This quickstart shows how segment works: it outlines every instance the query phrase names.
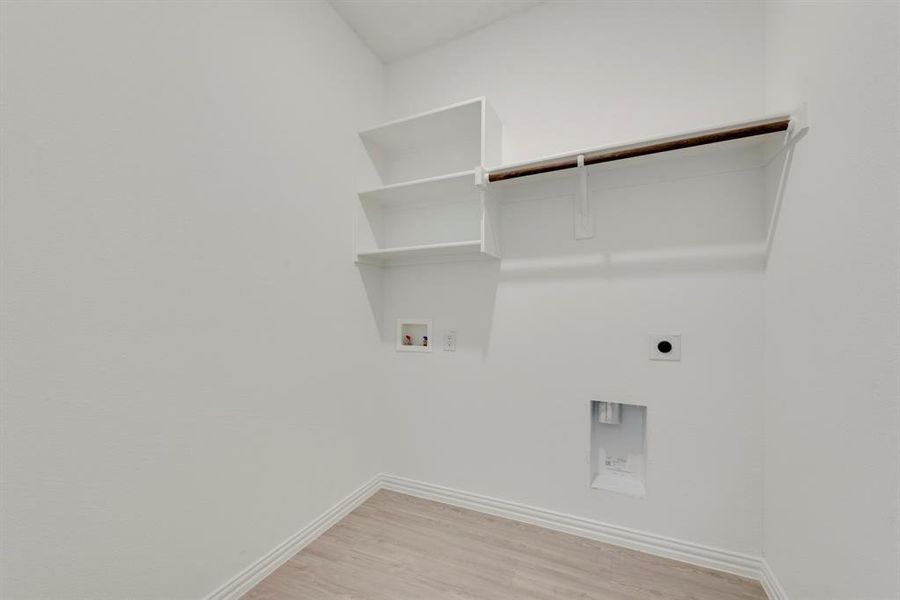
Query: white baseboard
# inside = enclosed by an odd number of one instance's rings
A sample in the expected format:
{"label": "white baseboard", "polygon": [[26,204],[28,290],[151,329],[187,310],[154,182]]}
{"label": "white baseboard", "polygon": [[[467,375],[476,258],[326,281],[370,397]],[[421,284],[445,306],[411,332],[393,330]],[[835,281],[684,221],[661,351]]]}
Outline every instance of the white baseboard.
{"label": "white baseboard", "polygon": [[380,489],[385,489],[535,525],[699,566],[760,580],[770,600],[789,600],[767,564],[762,558],[728,551],[591,520],[504,500],[385,474],[381,474],[362,486],[294,535],[206,597],[204,600],[236,600]]}
{"label": "white baseboard", "polygon": [[728,551],[621,527],[508,501],[388,475],[381,475],[381,487],[403,493],[539,526],[700,566],[754,579],[760,579],[763,562],[761,558]]}
{"label": "white baseboard", "polygon": [[761,573],[759,578],[765,592],[770,600],[788,600],[788,597],[783,587],[775,575],[767,561],[763,560],[762,563]]}
{"label": "white baseboard", "polygon": [[377,476],[353,492],[299,531],[206,597],[205,600],[236,600],[302,549],[313,541],[379,490],[381,477]]}

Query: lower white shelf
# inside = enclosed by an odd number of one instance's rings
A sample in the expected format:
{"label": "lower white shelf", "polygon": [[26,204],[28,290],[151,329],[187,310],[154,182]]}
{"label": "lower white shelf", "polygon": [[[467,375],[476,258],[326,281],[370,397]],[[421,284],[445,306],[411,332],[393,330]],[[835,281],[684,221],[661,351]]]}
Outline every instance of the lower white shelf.
{"label": "lower white shelf", "polygon": [[457,260],[493,259],[497,258],[482,251],[482,240],[468,240],[463,241],[390,248],[359,252],[357,256],[357,263],[370,264],[382,266],[456,261]]}

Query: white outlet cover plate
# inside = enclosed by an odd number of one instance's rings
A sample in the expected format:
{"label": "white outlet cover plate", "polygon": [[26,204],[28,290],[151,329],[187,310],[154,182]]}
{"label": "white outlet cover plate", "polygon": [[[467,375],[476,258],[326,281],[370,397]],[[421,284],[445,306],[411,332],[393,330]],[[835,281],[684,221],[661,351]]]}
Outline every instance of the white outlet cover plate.
{"label": "white outlet cover plate", "polygon": [[[650,360],[670,361],[681,361],[681,334],[649,334],[649,356]],[[664,341],[668,341],[672,347],[668,353],[661,352],[659,349],[659,344]]]}
{"label": "white outlet cover plate", "polygon": [[444,330],[444,340],[443,347],[444,351],[455,352],[456,348],[456,330]]}

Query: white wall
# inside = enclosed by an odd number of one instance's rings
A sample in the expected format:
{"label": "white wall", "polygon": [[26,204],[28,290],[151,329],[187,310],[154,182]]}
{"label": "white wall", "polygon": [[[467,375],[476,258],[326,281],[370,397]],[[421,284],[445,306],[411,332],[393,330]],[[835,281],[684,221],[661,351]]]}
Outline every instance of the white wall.
{"label": "white wall", "polygon": [[817,3],[776,2],[766,7],[767,90],[772,106],[809,99],[812,118],[810,133],[796,148],[778,230],[766,276],[765,557],[792,600],[884,600],[900,597],[900,364],[898,294],[900,262],[900,220],[898,214],[900,147],[900,4],[895,2]]}
{"label": "white wall", "polygon": [[[391,269],[384,276],[384,343],[390,415],[399,426],[391,465],[396,474],[758,556],[762,547],[762,273],[760,265],[700,261],[693,265],[666,264],[675,248],[744,243],[762,238],[761,179],[751,174],[732,173],[716,178],[612,189],[595,194],[598,236],[590,242],[572,242],[571,203],[555,197],[507,204],[502,225],[504,264],[448,265]],[[504,123],[504,158],[508,162],[759,114],[763,109],[763,6],[757,3],[566,3],[548,3],[421,55],[387,66],[389,113],[398,116],[485,94]],[[589,400],[612,398],[648,404],[648,494],[644,500],[588,489]],[[434,318],[436,343],[445,328],[457,329],[459,351],[418,356],[393,352],[393,324],[396,317]],[[654,252],[663,264],[641,261],[620,269],[533,269],[544,257],[602,258],[611,252],[623,258]],[[680,331],[685,337],[682,363],[648,362],[647,333]]]}
{"label": "white wall", "polygon": [[[2,223],[2,582],[4,598],[198,598],[241,570],[380,470],[741,552],[764,554],[794,600],[894,598],[900,593],[898,385],[897,70],[897,4],[797,4],[657,2],[548,3],[384,70],[391,117],[485,94],[503,118],[506,162],[723,121],[812,100],[814,128],[798,147],[769,271],[750,260],[715,261],[711,246],[740,250],[761,235],[766,217],[754,172],[599,189],[593,194],[599,235],[591,242],[571,241],[571,212],[561,198],[535,198],[507,205],[502,220],[505,262],[393,269],[381,278],[351,265],[354,182],[341,159],[362,152],[354,132],[382,119],[382,67],[325,3],[1,3],[3,68]],[[611,397],[648,404],[648,496],[641,500],[588,489],[589,400]],[[426,355],[393,353],[395,317],[433,317],[436,333],[456,328],[459,350]],[[685,335],[682,363],[648,363],[646,333],[672,331]],[[571,269],[538,268],[545,257],[584,263]],[[763,472],[763,374],[766,386],[765,481]],[[625,258],[624,267],[596,269],[609,256]],[[699,250],[691,262],[674,258],[686,245]]]}
{"label": "white wall", "polygon": [[291,535],[381,469],[371,445],[379,431],[371,405],[372,358],[378,343],[375,317],[352,257],[352,182],[342,161],[362,151],[354,132],[381,117],[382,67],[325,2],[239,2],[6,2],[2,3],[3,190],[2,594],[3,598],[201,598]]}
{"label": "white wall", "polygon": [[389,113],[396,118],[454,101],[485,95],[501,117],[504,128],[504,162],[512,162],[582,148],[655,135],[663,131],[691,129],[758,113],[764,101],[762,7],[757,2],[615,1],[552,2],[512,16],[465,37],[409,59],[390,64],[386,70]]}

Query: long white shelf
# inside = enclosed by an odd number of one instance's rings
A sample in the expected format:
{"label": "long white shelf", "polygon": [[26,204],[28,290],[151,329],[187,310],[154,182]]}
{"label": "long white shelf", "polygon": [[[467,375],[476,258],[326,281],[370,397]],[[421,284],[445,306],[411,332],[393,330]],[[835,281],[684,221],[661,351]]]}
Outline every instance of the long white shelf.
{"label": "long white shelf", "polygon": [[484,97],[479,97],[405,118],[394,120],[360,132],[359,135],[366,144],[373,144],[386,151],[401,152],[427,144],[445,144],[467,140],[474,140],[477,146],[480,142]]}
{"label": "long white shelf", "polygon": [[420,204],[437,201],[447,201],[467,199],[477,192],[476,183],[476,171],[472,169],[455,173],[389,185],[360,192],[359,197],[363,202],[388,206],[398,206],[412,204]]}
{"label": "long white shelf", "polygon": [[482,240],[468,240],[464,241],[391,248],[359,252],[357,262],[382,266],[436,262],[483,258],[488,259],[495,258],[482,252]]}
{"label": "long white shelf", "polygon": [[755,166],[763,164],[782,148],[785,136],[795,136],[800,129],[806,126],[805,117],[802,109],[794,113],[784,112],[707,127],[567,152],[515,163],[501,165],[487,170],[486,177],[489,183],[499,183],[522,177],[557,172],[577,167],[577,157],[582,154],[585,165],[595,167],[626,159],[632,164],[636,159],[645,161],[684,156],[712,155],[730,150],[760,149]]}

